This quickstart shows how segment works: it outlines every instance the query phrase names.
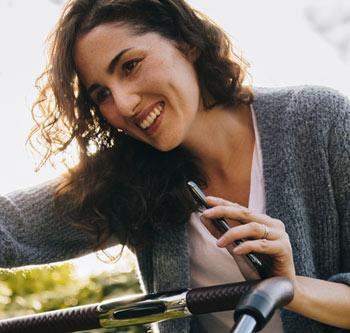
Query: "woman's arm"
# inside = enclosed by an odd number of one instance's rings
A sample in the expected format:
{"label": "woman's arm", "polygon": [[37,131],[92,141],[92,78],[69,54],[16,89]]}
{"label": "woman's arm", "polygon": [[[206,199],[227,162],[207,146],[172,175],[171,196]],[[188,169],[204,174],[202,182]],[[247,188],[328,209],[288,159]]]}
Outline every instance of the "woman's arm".
{"label": "woman's arm", "polygon": [[26,265],[50,263],[70,259],[85,254],[92,251],[96,244],[96,236],[87,233],[72,226],[67,219],[59,215],[55,208],[53,196],[56,187],[60,182],[60,178],[25,190],[16,191],[0,197],[0,267],[6,268],[15,267]]}
{"label": "woman's arm", "polygon": [[296,276],[297,286],[295,290],[295,296],[293,301],[285,308],[307,317],[326,324],[346,329],[350,329],[350,287],[345,284],[332,282],[300,276]]}

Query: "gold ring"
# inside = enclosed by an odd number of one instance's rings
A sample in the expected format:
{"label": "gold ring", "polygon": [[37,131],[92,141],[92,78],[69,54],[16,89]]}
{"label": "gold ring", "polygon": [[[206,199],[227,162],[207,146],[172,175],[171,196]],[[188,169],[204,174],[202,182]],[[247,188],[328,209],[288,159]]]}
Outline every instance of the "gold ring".
{"label": "gold ring", "polygon": [[264,226],[264,233],[262,237],[260,238],[265,239],[267,239],[269,235],[269,231],[270,232],[268,227],[266,225],[262,225]]}

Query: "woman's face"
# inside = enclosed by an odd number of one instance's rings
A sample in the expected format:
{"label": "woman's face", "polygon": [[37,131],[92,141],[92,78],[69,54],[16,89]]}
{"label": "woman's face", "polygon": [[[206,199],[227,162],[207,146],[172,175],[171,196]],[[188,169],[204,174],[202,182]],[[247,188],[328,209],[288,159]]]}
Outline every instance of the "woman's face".
{"label": "woman's face", "polygon": [[201,98],[196,74],[193,66],[194,56],[186,56],[170,41],[156,33],[147,33],[140,35],[133,33],[127,24],[103,24],[78,38],[75,47],[75,60],[79,75],[85,86],[91,98],[98,106],[103,115],[111,125],[124,131],[134,138],[145,142],[162,151],[168,151],[185,142],[188,137],[199,109],[201,109]]}

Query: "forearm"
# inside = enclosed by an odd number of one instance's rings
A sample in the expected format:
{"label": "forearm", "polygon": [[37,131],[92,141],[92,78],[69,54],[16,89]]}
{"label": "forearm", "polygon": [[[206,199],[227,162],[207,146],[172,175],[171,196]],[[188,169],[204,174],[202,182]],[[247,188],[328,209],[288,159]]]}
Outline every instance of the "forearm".
{"label": "forearm", "polygon": [[297,281],[294,299],[286,308],[304,316],[329,325],[346,329],[350,329],[350,287],[344,284],[325,281],[301,276],[297,276],[295,281]]}
{"label": "forearm", "polygon": [[76,228],[72,226],[68,219],[64,218],[56,211],[53,198],[53,192],[58,181],[50,181],[34,187],[13,192],[0,197],[0,267],[5,268],[37,264],[42,264],[70,259],[92,251],[96,243],[96,236]]}

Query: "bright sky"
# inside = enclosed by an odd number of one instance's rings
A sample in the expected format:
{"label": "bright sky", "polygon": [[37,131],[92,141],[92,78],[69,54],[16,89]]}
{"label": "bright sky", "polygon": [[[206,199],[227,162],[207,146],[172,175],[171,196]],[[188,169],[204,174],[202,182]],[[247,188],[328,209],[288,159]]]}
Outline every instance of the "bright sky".
{"label": "bright sky", "polygon": [[[267,0],[189,0],[189,3],[209,16],[226,30],[252,66],[253,84],[261,86],[278,86],[302,84],[320,84],[335,88],[350,96],[350,85],[348,81],[350,74],[349,64],[343,63],[334,49],[320,36],[314,32],[305,18],[305,8],[313,3],[325,4],[327,0],[295,0],[291,1]],[[24,148],[25,141],[32,123],[29,109],[34,99],[34,79],[41,72],[45,63],[42,46],[45,38],[53,26],[59,14],[61,6],[47,0],[0,0],[0,43],[1,47],[0,58],[0,108],[2,115],[0,126],[1,158],[0,169],[0,194],[34,184],[55,176],[59,172],[48,169],[43,170],[38,174],[34,174],[33,161]]]}

